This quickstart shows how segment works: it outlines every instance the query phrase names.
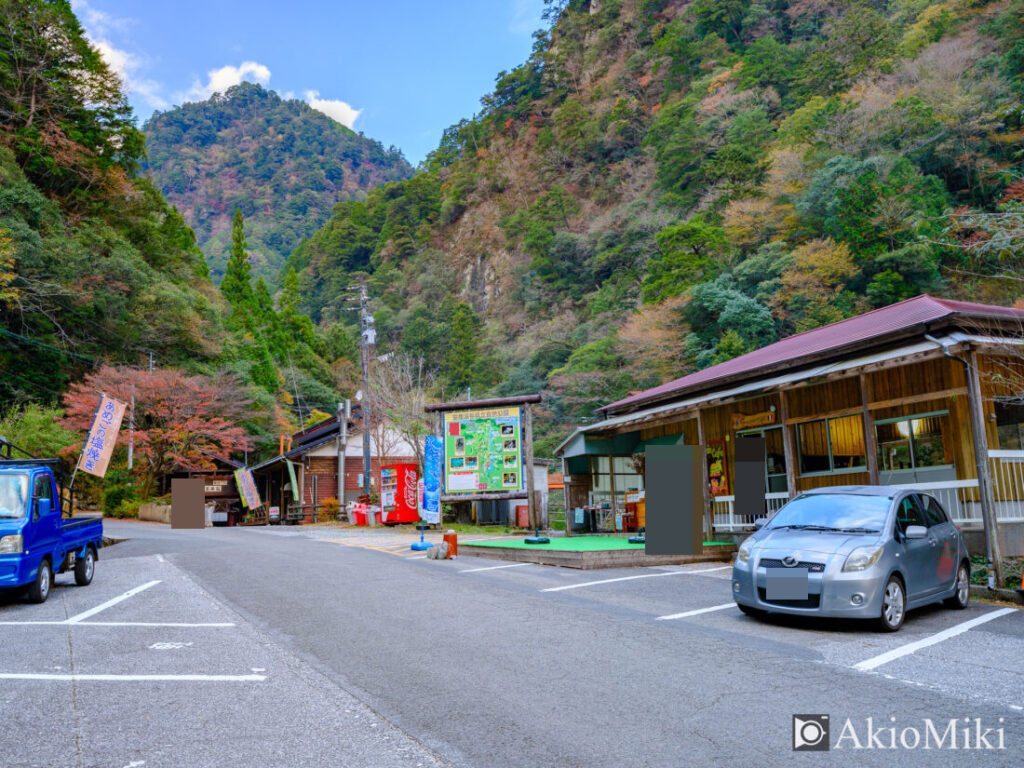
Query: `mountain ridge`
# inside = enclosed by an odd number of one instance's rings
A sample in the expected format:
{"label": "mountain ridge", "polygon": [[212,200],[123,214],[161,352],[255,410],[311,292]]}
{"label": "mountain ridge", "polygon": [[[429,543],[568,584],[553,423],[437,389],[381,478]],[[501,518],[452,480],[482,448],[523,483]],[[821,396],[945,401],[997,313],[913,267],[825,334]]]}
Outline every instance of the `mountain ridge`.
{"label": "mountain ridge", "polygon": [[299,243],[326,222],[336,202],[359,198],[380,184],[409,177],[413,170],[394,146],[386,150],[379,142],[365,137],[297,99],[285,99],[257,84],[244,82],[204,101],[187,103],[163,112],[155,112],[143,126],[148,154],[145,169],[196,232],[198,243],[206,255],[215,283],[221,279],[230,247],[231,220],[236,207],[245,214],[254,273],[274,285],[278,284],[286,257]]}

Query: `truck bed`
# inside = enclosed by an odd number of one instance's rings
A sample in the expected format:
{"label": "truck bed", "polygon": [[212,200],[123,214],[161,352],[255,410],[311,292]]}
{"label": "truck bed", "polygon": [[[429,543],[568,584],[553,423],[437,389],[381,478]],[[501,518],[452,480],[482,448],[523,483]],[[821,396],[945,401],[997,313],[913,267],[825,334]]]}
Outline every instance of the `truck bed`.
{"label": "truck bed", "polygon": [[102,517],[96,516],[62,519],[62,533],[63,547],[65,551],[71,551],[77,549],[86,544],[95,543],[98,549],[102,542],[103,530]]}

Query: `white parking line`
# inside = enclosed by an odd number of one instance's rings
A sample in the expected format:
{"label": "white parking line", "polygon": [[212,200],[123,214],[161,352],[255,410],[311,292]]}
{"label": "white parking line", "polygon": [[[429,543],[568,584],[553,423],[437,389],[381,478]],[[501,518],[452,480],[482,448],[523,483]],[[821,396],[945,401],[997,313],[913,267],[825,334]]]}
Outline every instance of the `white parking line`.
{"label": "white parking line", "polygon": [[502,565],[469,569],[460,570],[461,573],[469,573],[494,570],[499,569],[521,567],[531,565],[534,563],[513,563],[515,564]]}
{"label": "white parking line", "polygon": [[661,616],[657,617],[658,621],[678,619],[716,611],[727,609],[736,605],[735,601],[728,603],[705,608],[697,609],[675,614]]}
{"label": "white parking line", "polygon": [[77,623],[121,602],[161,582],[160,580],[154,580],[128,591],[121,595],[93,608],[69,618],[66,623],[72,624]]}
{"label": "white parking line", "polygon": [[40,674],[18,673],[0,673],[0,679],[21,680],[64,681],[140,681],[147,682],[151,681],[242,682],[258,682],[266,680],[266,676],[254,674],[246,675],[166,674],[144,675],[90,674]]}
{"label": "white parking line", "polygon": [[235,623],[225,622],[197,623],[165,622],[76,622],[70,625],[68,621],[10,621],[8,622],[0,622],[0,626],[47,625],[51,626],[98,627],[172,627],[199,628],[212,627],[216,628],[227,627],[234,627]]}
{"label": "white parking line", "polygon": [[732,565],[718,567],[701,569],[654,573],[614,578],[541,589],[540,592],[553,592],[580,588],[590,586],[616,582],[647,578],[705,573],[733,568]]}
{"label": "white parking line", "polygon": [[902,657],[912,654],[921,649],[941,642],[970,630],[974,627],[993,620],[1007,614],[1017,612],[1015,608],[1002,608],[961,623],[924,638],[857,663],[852,668],[862,671],[869,671]]}

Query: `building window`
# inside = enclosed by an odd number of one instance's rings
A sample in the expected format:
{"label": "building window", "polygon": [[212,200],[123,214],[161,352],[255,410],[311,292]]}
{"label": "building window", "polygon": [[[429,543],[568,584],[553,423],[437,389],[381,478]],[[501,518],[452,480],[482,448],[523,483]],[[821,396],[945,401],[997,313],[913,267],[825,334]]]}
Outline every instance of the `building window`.
{"label": "building window", "polygon": [[1024,450],[1024,404],[997,402],[995,404],[996,422],[999,448],[1006,450]]}
{"label": "building window", "polygon": [[947,453],[947,442],[945,438],[947,431],[948,411],[875,421],[879,471],[887,472],[953,465],[952,457]]}
{"label": "building window", "polygon": [[797,425],[799,461],[800,472],[804,475],[837,472],[862,471],[866,465],[862,417],[858,415],[844,417],[824,419]]}
{"label": "building window", "polygon": [[614,457],[602,456],[590,456],[590,469],[592,477],[591,502],[594,506],[611,502],[611,473],[614,468],[614,480],[617,503],[620,509],[624,508],[625,495],[628,491],[644,489],[643,476],[637,472],[633,459],[629,457],[618,456]]}

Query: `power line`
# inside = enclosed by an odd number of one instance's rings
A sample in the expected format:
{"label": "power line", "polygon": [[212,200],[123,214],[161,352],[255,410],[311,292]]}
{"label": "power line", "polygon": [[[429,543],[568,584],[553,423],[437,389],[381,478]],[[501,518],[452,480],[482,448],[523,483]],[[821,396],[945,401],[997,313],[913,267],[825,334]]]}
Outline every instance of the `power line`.
{"label": "power line", "polygon": [[0,327],[0,333],[7,336],[33,345],[42,348],[55,350],[64,355],[80,359],[84,361],[101,364],[107,362],[97,358],[63,349],[63,348],[28,337]]}

